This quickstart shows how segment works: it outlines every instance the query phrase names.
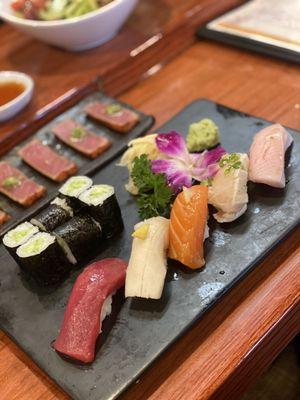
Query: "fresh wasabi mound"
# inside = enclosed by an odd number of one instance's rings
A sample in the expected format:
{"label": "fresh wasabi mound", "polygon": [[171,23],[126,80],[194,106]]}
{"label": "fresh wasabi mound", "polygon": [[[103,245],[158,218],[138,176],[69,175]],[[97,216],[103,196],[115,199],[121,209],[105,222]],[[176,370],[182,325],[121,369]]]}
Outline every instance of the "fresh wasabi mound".
{"label": "fresh wasabi mound", "polygon": [[202,151],[206,149],[209,149],[215,146],[220,142],[219,129],[217,125],[210,119],[203,119],[198,122],[194,123],[189,126],[189,131],[186,139],[188,150],[191,152],[197,152]]}

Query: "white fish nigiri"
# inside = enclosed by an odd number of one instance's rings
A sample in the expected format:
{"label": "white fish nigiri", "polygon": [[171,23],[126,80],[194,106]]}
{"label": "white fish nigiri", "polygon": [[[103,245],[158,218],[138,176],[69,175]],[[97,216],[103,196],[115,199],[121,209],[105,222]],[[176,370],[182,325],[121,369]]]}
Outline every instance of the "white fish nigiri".
{"label": "white fish nigiri", "polygon": [[279,124],[274,124],[267,127],[258,132],[254,137],[250,150],[249,179],[253,182],[261,183],[278,188],[285,188],[285,174],[284,170],[285,152],[292,143],[293,139],[286,129]]}
{"label": "white fish nigiri", "polygon": [[247,190],[248,170],[249,162],[247,154],[239,153],[232,153],[223,156],[220,162],[220,169],[214,177],[212,182],[212,186],[209,187],[208,202],[214,206],[219,211],[213,215],[216,220],[221,223],[234,221],[243,214],[244,214],[247,208],[248,198]]}
{"label": "white fish nigiri", "polygon": [[138,297],[155,299],[159,299],[162,294],[167,268],[167,251],[169,244],[169,220],[162,217],[153,217],[137,224],[134,228],[132,250],[126,274],[125,289],[125,297]]}

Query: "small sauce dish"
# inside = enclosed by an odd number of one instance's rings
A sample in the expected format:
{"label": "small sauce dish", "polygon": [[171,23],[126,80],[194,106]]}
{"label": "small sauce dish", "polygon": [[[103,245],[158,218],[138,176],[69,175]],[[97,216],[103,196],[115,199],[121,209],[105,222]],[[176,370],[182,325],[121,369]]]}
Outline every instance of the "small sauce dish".
{"label": "small sauce dish", "polygon": [[0,122],[3,122],[13,117],[19,112],[28,104],[32,97],[34,87],[34,83],[31,77],[23,73],[12,71],[0,71]]}

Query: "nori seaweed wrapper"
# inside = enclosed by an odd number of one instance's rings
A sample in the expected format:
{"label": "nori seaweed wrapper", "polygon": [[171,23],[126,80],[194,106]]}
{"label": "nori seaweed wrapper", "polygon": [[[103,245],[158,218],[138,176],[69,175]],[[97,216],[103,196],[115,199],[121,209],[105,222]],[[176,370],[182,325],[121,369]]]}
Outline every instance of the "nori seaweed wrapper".
{"label": "nori seaweed wrapper", "polygon": [[[55,228],[63,224],[72,218],[69,212],[63,208],[55,204],[50,204],[49,206],[31,220],[31,223],[38,226],[42,229],[48,232],[52,232]],[[38,221],[38,224],[34,221]]]}
{"label": "nori seaweed wrapper", "polygon": [[67,259],[63,251],[56,240],[56,241],[48,246],[42,253],[28,257],[24,258],[17,255],[17,259],[18,263],[23,270],[34,278],[37,283],[43,286],[47,286],[57,284],[62,282],[68,275],[72,267],[71,263]]}
{"label": "nori seaweed wrapper", "polygon": [[58,197],[62,199],[66,200],[68,206],[73,210],[74,214],[76,214],[84,210],[86,206],[86,205],[82,203],[79,199],[75,197],[69,196],[59,193]]}
{"label": "nori seaweed wrapper", "polygon": [[73,255],[78,262],[83,260],[92,254],[101,246],[102,232],[100,225],[87,214],[83,214],[81,215],[77,215],[63,225],[57,228],[54,233],[58,238],[63,240],[67,244]]}
{"label": "nori seaweed wrapper", "polygon": [[123,230],[124,226],[123,222],[120,208],[115,194],[114,194],[108,198],[101,204],[97,206],[92,205],[88,206],[89,214],[98,222],[99,222],[102,228],[103,234],[105,238],[109,239],[117,235]]}

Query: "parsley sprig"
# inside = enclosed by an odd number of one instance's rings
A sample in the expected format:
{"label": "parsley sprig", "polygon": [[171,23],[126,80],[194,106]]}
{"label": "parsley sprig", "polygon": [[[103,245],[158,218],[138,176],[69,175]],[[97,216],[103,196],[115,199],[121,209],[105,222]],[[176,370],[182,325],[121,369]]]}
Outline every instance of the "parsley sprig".
{"label": "parsley sprig", "polygon": [[139,214],[141,218],[145,219],[157,216],[169,217],[172,198],[172,190],[168,185],[164,174],[154,174],[151,169],[151,162],[145,153],[139,157],[136,157],[133,161],[133,168],[131,174],[134,183],[138,190],[138,197],[137,202],[139,209]]}
{"label": "parsley sprig", "polygon": [[240,169],[242,164],[240,160],[240,155],[236,153],[233,153],[228,155],[223,156],[219,162],[219,166],[222,168],[225,168],[225,174],[229,174],[233,169]]}

